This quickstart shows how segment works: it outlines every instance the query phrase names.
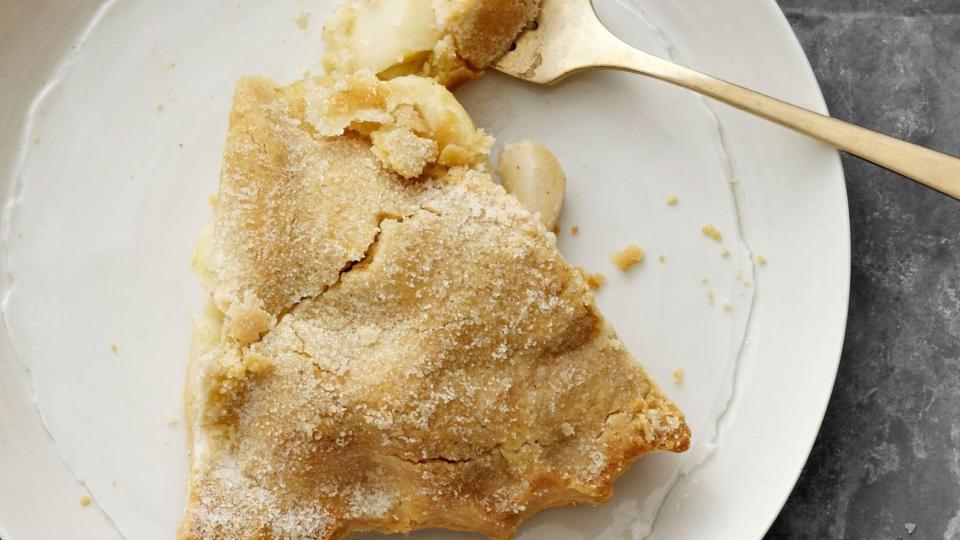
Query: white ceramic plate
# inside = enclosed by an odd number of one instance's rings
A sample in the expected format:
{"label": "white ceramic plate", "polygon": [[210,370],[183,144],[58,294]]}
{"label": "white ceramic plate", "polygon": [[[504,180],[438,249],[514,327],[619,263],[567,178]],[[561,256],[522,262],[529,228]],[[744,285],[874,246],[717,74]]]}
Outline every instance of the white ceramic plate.
{"label": "white ceramic plate", "polygon": [[[0,180],[4,199],[2,249],[3,331],[0,335],[0,535],[5,539],[171,539],[182,508],[186,465],[182,426],[167,423],[180,415],[180,394],[190,331],[189,313],[200,305],[201,291],[188,269],[193,242],[210,214],[205,201],[215,190],[233,82],[244,74],[265,74],[287,83],[318,67],[321,22],[332,6],[330,0],[173,0],[162,2],[43,0],[0,0]],[[629,347],[686,411],[695,436],[690,453],[646,457],[620,480],[616,500],[599,508],[558,509],[543,513],[522,529],[521,538],[636,538],[652,532],[654,538],[758,538],[765,532],[790,491],[812,444],[833,384],[843,336],[848,286],[849,228],[842,170],[834,150],[668,85],[621,73],[580,75],[555,88],[537,88],[493,74],[458,92],[478,122],[504,143],[531,136],[555,150],[568,172],[569,188],[559,245],[570,261],[611,278],[597,299]],[[824,111],[822,97],[802,52],[773,0],[597,0],[602,18],[623,38],[645,49],[811,108]],[[607,256],[631,242],[647,248],[648,261],[628,274],[618,273]],[[700,234],[707,223],[724,233],[720,244]],[[300,13],[310,13],[307,30],[294,24]],[[685,372],[680,385],[670,379],[676,368]],[[680,197],[676,207],[664,203],[670,194]],[[455,537],[425,531],[416,537]],[[754,255],[763,255],[770,263],[754,265]]]}

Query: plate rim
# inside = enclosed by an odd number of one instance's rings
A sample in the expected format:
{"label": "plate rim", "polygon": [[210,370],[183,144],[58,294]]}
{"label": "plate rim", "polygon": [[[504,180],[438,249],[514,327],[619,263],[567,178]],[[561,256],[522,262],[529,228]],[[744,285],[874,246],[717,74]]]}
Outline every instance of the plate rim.
{"label": "plate rim", "polygon": [[[846,175],[839,150],[833,148],[831,160],[838,173],[843,205],[846,209],[844,213],[845,221],[844,249],[845,253],[845,270],[842,309],[843,313],[841,327],[842,336],[837,345],[837,349],[834,354],[835,360],[832,365],[830,389],[818,413],[817,432],[805,449],[805,457],[802,464],[796,471],[790,489],[780,498],[778,511],[770,517],[761,537],[766,535],[782,513],[790,497],[793,493],[806,466],[823,426],[833,393],[836,387],[836,378],[842,357],[849,317],[849,302],[851,282],[852,250],[848,191],[846,185]],[[811,63],[803,47],[786,14],[775,0],[765,0],[766,9],[773,12],[773,18],[778,21],[782,31],[789,33],[792,52],[805,72],[804,74],[813,84],[818,102],[816,112],[830,116],[830,111],[818,79]]]}

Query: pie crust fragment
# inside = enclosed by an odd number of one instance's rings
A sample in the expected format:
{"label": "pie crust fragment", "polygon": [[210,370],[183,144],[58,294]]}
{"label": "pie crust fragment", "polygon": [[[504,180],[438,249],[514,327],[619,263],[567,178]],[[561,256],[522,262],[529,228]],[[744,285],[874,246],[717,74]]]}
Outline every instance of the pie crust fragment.
{"label": "pie crust fragment", "polygon": [[324,27],[325,52],[323,62],[326,72],[348,74],[368,70],[385,79],[403,75],[416,74],[436,79],[445,86],[453,87],[477,77],[507,52],[521,32],[536,20],[540,9],[540,0],[357,0],[340,5]]}
{"label": "pie crust fragment", "polygon": [[492,143],[442,85],[417,76],[384,81],[362,75],[321,77],[282,87],[260,77],[241,80],[235,95],[213,228],[203,234],[194,262],[211,298],[204,314],[197,315],[186,397],[191,453],[187,508],[178,537],[183,540],[294,539],[341,539],[356,531],[404,532],[425,527],[479,532],[495,539],[509,539],[523,520],[549,506],[602,503],[612,496],[612,482],[637,458],[654,450],[684,451],[691,435],[681,413],[638,365],[599,313],[582,275],[561,258],[553,234],[490,178],[486,156]]}

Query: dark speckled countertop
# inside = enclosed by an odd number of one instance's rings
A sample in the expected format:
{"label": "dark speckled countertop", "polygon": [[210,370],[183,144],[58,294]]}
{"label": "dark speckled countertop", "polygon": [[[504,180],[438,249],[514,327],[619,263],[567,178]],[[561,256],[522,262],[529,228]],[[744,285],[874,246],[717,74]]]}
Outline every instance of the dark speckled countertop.
{"label": "dark speckled countertop", "polygon": [[[852,230],[852,277],[848,329],[836,384],[818,439],[797,486],[766,538],[933,539],[960,539],[960,203],[854,158],[844,157]],[[833,116],[956,155],[960,155],[960,0],[778,0],[808,55]]]}

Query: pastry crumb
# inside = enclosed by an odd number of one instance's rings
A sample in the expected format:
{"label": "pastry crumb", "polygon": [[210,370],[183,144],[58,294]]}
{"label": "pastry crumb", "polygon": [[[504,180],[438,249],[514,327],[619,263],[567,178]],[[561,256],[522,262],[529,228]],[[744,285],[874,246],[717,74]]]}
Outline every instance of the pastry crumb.
{"label": "pastry crumb", "polygon": [[635,244],[631,244],[621,251],[615,253],[611,256],[611,260],[621,271],[625,271],[638,264],[643,262],[645,255],[645,251]]}
{"label": "pastry crumb", "polygon": [[158,104],[156,107],[156,111],[159,112],[164,112],[165,110],[165,106],[162,104]]}
{"label": "pastry crumb", "polygon": [[728,258],[730,255],[730,251],[726,246],[722,247],[721,246],[720,255],[723,258]]}
{"label": "pastry crumb", "polygon": [[713,306],[715,303],[715,294],[712,290],[708,290],[707,297],[708,297],[709,305]]}
{"label": "pastry crumb", "polygon": [[172,416],[168,418],[167,417],[166,424],[169,426],[175,426],[178,424],[179,420],[176,416]]}
{"label": "pastry crumb", "polygon": [[660,263],[665,263],[666,261],[665,256],[660,254],[658,258]]}
{"label": "pastry crumb", "polygon": [[754,260],[757,264],[761,266],[765,266],[766,265],[768,261],[766,257],[762,255],[756,255]]}
{"label": "pastry crumb", "polygon": [[117,488],[118,486],[118,481],[116,480],[112,480],[111,483],[112,487]]}
{"label": "pastry crumb", "polygon": [[571,229],[571,233],[573,236],[577,236],[579,233],[579,227],[577,226],[573,226]]}
{"label": "pastry crumb", "polygon": [[586,283],[591,290],[597,290],[607,283],[607,279],[604,275],[600,273],[592,274],[588,273],[581,268],[580,271],[583,276]]}
{"label": "pastry crumb", "polygon": [[705,286],[709,285],[709,281],[706,277],[702,277],[701,280],[701,284]]}
{"label": "pastry crumb", "polygon": [[720,231],[712,224],[707,225],[703,226],[701,230],[704,235],[713,240],[717,242],[722,242],[722,235]]}
{"label": "pastry crumb", "polygon": [[118,352],[118,348],[116,344],[111,344],[110,348],[112,353],[116,354]]}
{"label": "pastry crumb", "polygon": [[679,200],[677,196],[675,195],[670,195],[666,200],[666,204],[670,206],[675,206],[677,205]]}
{"label": "pastry crumb", "polygon": [[723,311],[728,312],[732,312],[733,308],[732,304],[728,302],[724,302],[726,303],[723,303],[721,307],[722,307]]}
{"label": "pastry crumb", "polygon": [[392,170],[406,179],[410,179],[420,176],[426,167],[438,159],[439,152],[437,142],[432,139],[419,136],[413,129],[405,127],[384,127],[373,132],[371,138],[373,145],[373,152],[387,169]]}
{"label": "pastry crumb", "polygon": [[80,497],[79,501],[80,505],[85,507],[91,505],[92,501],[91,497],[85,495],[81,497]]}
{"label": "pastry crumb", "polygon": [[678,368],[673,372],[672,377],[674,383],[676,384],[680,384],[683,380],[684,374],[683,370]]}
{"label": "pastry crumb", "polygon": [[566,436],[572,436],[575,434],[575,430],[572,425],[567,422],[565,422],[560,425],[562,433]]}
{"label": "pastry crumb", "polygon": [[307,30],[309,26],[310,22],[310,12],[306,11],[301,11],[298,15],[295,20],[297,27],[302,30]]}
{"label": "pastry crumb", "polygon": [[745,287],[750,287],[751,284],[750,281],[744,278],[741,270],[738,269],[735,276],[736,281]]}

